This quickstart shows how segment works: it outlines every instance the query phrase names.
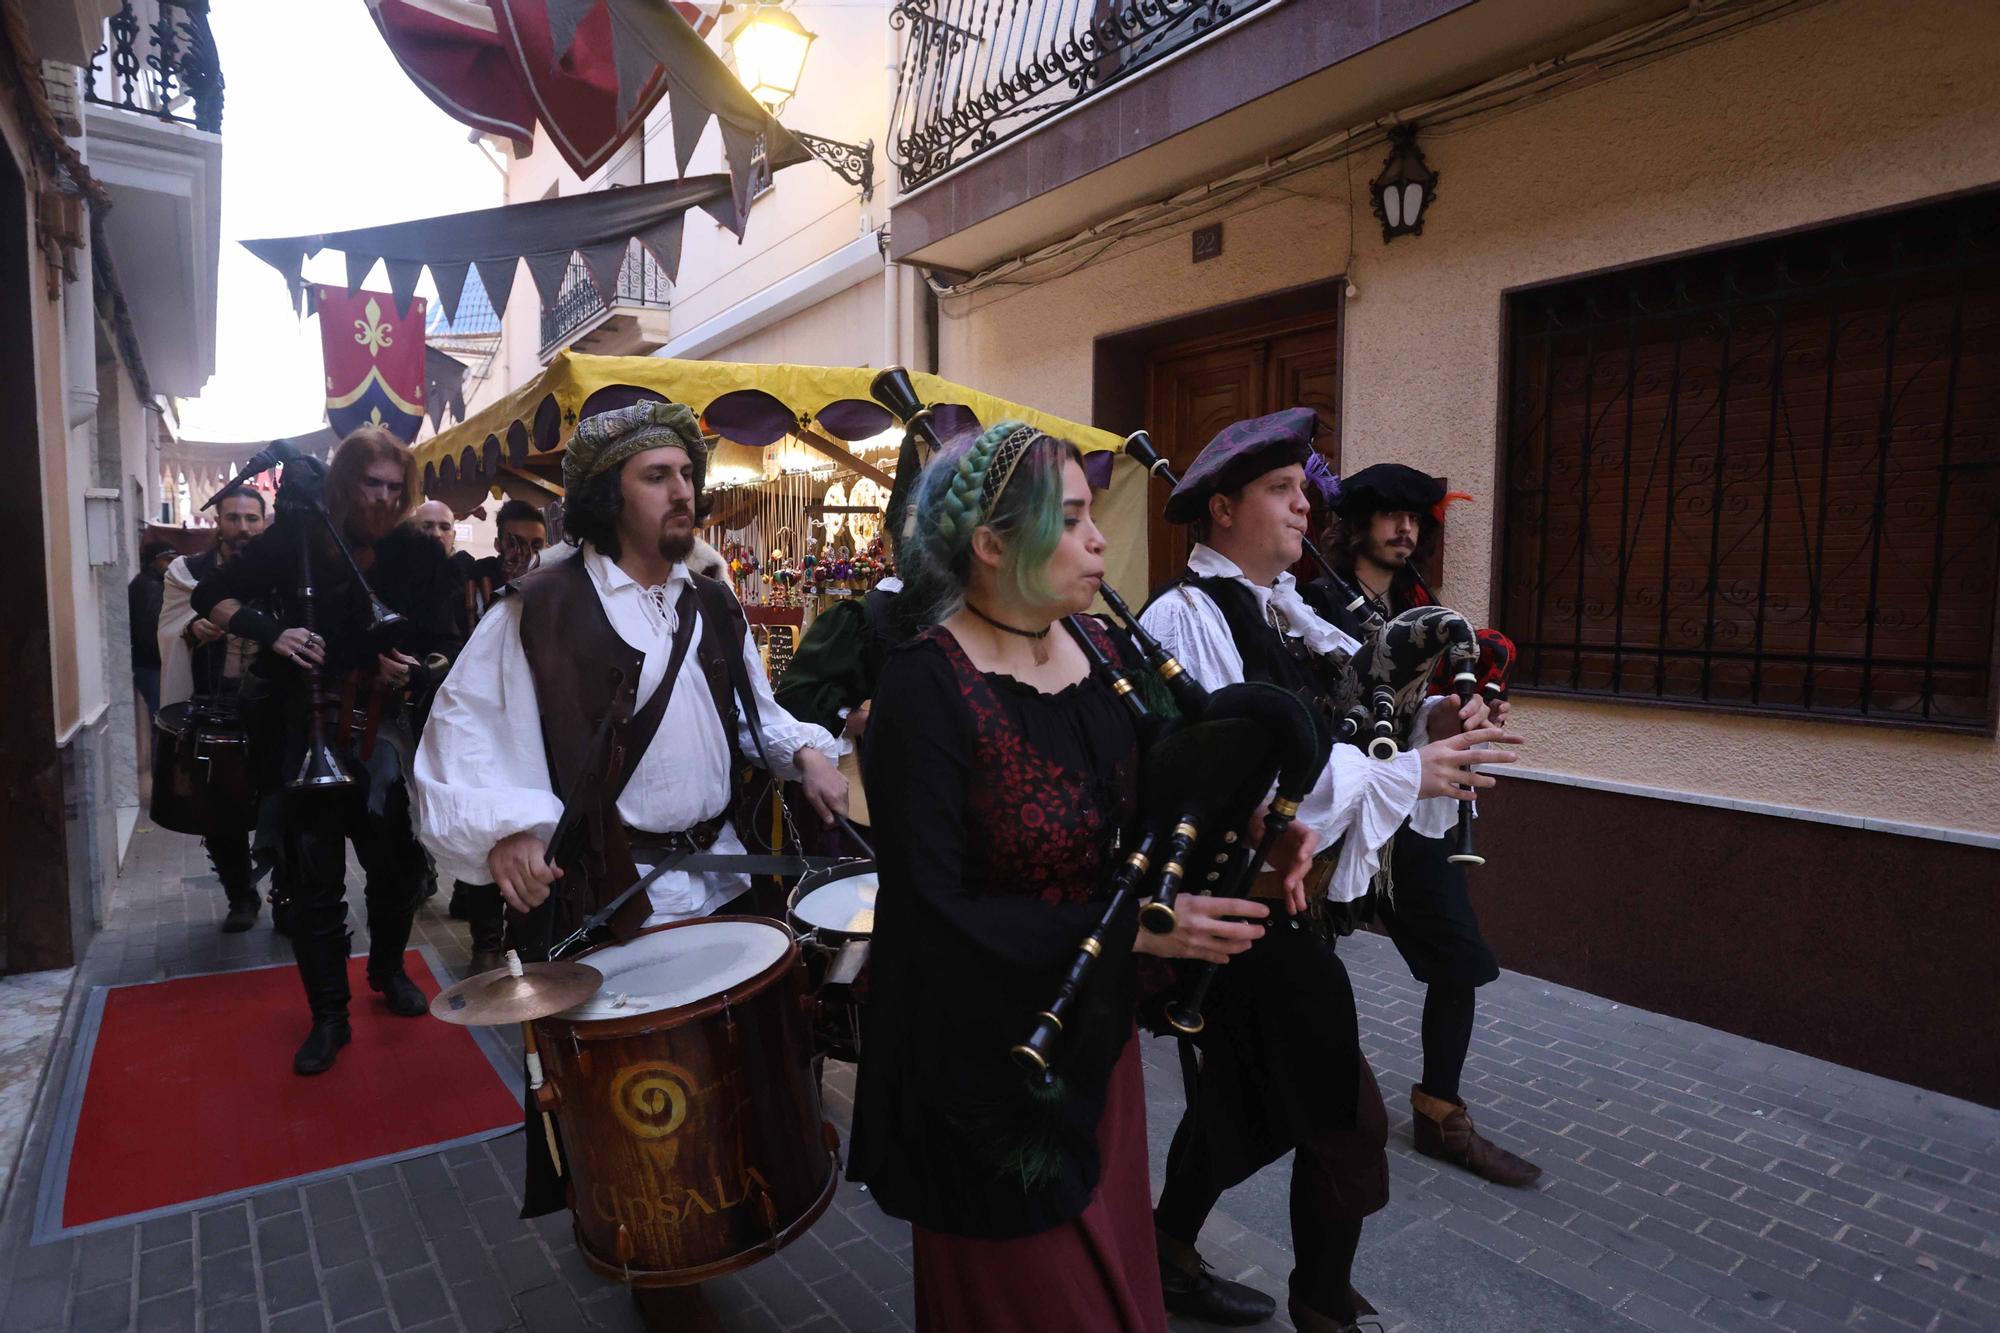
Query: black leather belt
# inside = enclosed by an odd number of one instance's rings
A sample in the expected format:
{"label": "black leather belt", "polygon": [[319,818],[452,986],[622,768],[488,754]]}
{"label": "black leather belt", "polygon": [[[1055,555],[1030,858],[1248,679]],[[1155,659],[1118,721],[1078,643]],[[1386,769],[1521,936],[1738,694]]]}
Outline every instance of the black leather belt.
{"label": "black leather belt", "polygon": [[644,862],[675,852],[692,853],[705,851],[715,843],[728,818],[726,812],[683,830],[663,833],[627,828],[627,838],[634,860]]}

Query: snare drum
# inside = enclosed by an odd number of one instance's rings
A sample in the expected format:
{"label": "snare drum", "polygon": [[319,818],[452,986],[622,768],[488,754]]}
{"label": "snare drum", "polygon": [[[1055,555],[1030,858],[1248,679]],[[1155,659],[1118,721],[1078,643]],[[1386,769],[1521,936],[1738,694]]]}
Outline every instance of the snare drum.
{"label": "snare drum", "polygon": [[712,917],[651,928],[627,943],[602,946],[577,956],[604,974],[602,989],[584,1004],[533,1024],[564,1141],[570,1203],[578,1247],[594,1271],[638,1287],[686,1286],[734,1271],[773,1253],[803,1232],[824,1211],[836,1187],[837,1132],[823,1117],[807,1034],[805,981],[798,948],[783,926],[751,917]]}
{"label": "snare drum", "polygon": [[194,699],[164,706],[154,718],[153,785],[149,812],[153,822],[164,829],[203,836],[251,828],[255,822],[255,799],[246,733],[239,713],[232,708],[216,707]]}
{"label": "snare drum", "polygon": [[787,900],[787,918],[799,937],[813,999],[813,1046],[816,1054],[857,1063],[867,987],[867,957],[874,925],[874,905],[879,886],[873,863],[856,860],[804,875]]}

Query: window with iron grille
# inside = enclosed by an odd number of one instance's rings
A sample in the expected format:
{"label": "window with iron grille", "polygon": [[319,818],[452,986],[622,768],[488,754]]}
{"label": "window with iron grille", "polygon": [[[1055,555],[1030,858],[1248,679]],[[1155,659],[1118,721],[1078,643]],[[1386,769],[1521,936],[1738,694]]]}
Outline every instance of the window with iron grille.
{"label": "window with iron grille", "polygon": [[1520,293],[1509,297],[1500,624],[1517,638],[1519,689],[1992,731],[1996,594],[2000,565],[2000,195],[1983,195]]}

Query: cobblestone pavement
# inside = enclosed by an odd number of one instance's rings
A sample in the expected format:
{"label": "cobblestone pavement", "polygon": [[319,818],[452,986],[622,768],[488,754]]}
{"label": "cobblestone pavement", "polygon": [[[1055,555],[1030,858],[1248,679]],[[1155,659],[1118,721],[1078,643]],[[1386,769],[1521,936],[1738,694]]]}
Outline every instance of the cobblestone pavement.
{"label": "cobblestone pavement", "polygon": [[[1386,941],[1364,935],[1342,946],[1362,1008],[1364,1038],[1391,1106],[1393,1201],[1368,1227],[1355,1279],[1394,1330],[1860,1328],[2000,1330],[2000,1113],[1509,973],[1485,989],[1465,1090],[1482,1130],[1542,1162],[1548,1174],[1537,1191],[1500,1190],[1419,1157],[1410,1150],[1407,1087],[1417,1073],[1421,994]],[[514,1192],[520,1144],[512,1137],[79,1239],[28,1246],[30,1215],[73,1031],[64,1029],[0,1229],[1,1329],[560,1330],[639,1327],[628,1295],[583,1266],[562,1216],[520,1222]],[[908,1227],[876,1211],[864,1190],[844,1183],[829,1213],[778,1258],[708,1287],[730,1330],[895,1330],[908,1326],[913,1296]],[[81,969],[82,987],[289,960],[265,920],[249,935],[221,936],[222,896],[196,841],[141,825],[107,928]],[[1281,1295],[1289,1266],[1285,1162],[1227,1195],[1202,1244],[1215,1268]],[[1167,1043],[1147,1040],[1145,1052],[1155,1174],[1181,1105],[1176,1062]],[[442,897],[423,911],[418,935],[454,967],[466,958],[465,927],[444,917]],[[850,1107],[848,1070],[833,1065],[828,1084],[831,1113],[844,1125]],[[263,1019],[302,1028],[301,1013]]]}

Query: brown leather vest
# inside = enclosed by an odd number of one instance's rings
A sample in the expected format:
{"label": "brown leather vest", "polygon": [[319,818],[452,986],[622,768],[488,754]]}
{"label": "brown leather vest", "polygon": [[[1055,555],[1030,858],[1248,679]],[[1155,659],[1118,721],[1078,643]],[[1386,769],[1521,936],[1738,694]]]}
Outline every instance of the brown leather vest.
{"label": "brown leather vest", "polygon": [[[513,593],[521,599],[520,637],[535,687],[552,789],[565,799],[578,789],[594,736],[608,711],[617,709],[610,744],[605,747],[598,799],[558,861],[565,873],[551,898],[554,934],[560,939],[638,878],[615,801],[653,737],[633,722],[645,654],[622,639],[609,621],[580,553],[520,578]],[[735,751],[737,706],[730,680],[729,652],[740,652],[747,625],[727,585],[695,574],[697,612],[705,622],[682,670],[699,669],[705,678],[732,755]],[[613,934],[625,939],[650,911],[641,894],[613,922]]]}

